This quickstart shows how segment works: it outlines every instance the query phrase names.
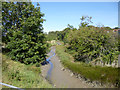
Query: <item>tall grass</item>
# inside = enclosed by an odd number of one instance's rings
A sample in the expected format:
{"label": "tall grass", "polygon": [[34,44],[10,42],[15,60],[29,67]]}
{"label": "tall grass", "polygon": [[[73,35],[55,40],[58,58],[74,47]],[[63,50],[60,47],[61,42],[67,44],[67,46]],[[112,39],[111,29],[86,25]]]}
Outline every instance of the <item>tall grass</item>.
{"label": "tall grass", "polygon": [[109,83],[113,84],[120,83],[119,70],[118,68],[108,67],[93,66],[89,64],[87,64],[80,62],[81,63],[71,62],[74,61],[74,58],[71,58],[71,55],[65,52],[65,47],[61,45],[62,46],[56,46],[56,52],[64,66],[66,67],[75,73],[80,74],[84,77],[90,79],[92,81],[99,81],[103,83]]}
{"label": "tall grass", "polygon": [[[4,55],[3,54],[2,69],[2,82],[8,84],[21,88],[50,88],[52,87],[48,82],[44,80],[40,74],[41,72],[40,67],[36,67],[35,65],[25,65],[18,62],[13,61],[9,59],[9,58]],[[6,86],[3,86],[4,89]]]}

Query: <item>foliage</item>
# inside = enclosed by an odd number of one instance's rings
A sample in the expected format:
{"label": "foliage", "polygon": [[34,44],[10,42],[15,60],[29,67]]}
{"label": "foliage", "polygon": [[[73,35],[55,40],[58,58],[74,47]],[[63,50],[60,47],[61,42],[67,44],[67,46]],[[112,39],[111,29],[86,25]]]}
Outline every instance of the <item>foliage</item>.
{"label": "foliage", "polygon": [[120,29],[118,32],[118,49],[120,52]]}
{"label": "foliage", "polygon": [[[49,88],[53,87],[40,76],[41,71],[39,67],[35,67],[34,65],[28,65],[22,64],[19,62],[13,61],[9,59],[9,58],[4,55],[2,55],[3,59],[2,66],[2,81],[3,83],[7,83],[7,84],[15,86],[21,88]],[[5,86],[2,87],[5,88]],[[6,88],[8,88],[7,86]]]}
{"label": "foliage", "polygon": [[118,55],[119,51],[118,53],[117,43],[117,39],[113,34],[112,32],[108,33],[103,29],[102,31],[100,28],[94,28],[84,27],[79,30],[75,31],[71,31],[68,36],[69,44],[70,44],[69,49],[74,50],[78,53],[75,56],[76,60],[82,61],[84,62],[88,62],[93,60],[94,59],[98,58],[104,62],[108,63],[108,62],[112,63],[115,59],[114,56],[117,55]]}
{"label": "foliage", "polygon": [[103,83],[112,83],[114,86],[117,82],[117,87],[119,83],[120,86],[120,78],[118,74],[119,73],[119,69],[118,68],[108,67],[93,66],[90,64],[86,64],[82,62],[74,62],[74,58],[69,54],[65,52],[66,47],[62,45],[58,45],[60,46],[56,46],[56,53],[59,57],[62,63],[65,67],[69,69],[73,72],[77,74],[83,75],[81,76],[88,79],[90,79],[92,81],[99,81]]}
{"label": "foliage", "polygon": [[69,31],[73,30],[73,31],[77,30],[77,29],[73,27],[73,26],[68,24],[67,28],[66,28],[62,31],[61,31],[57,34],[58,36],[57,35],[58,40],[63,41],[65,44],[68,43],[67,39]]}
{"label": "foliage", "polygon": [[114,29],[120,29],[119,27],[115,27]]}
{"label": "foliage", "polygon": [[57,40],[57,35],[58,31],[54,32],[55,31],[53,31],[49,32],[47,35],[46,33],[46,37],[47,41],[56,40]]}
{"label": "foliage", "polygon": [[108,27],[104,27],[105,30],[112,30],[112,28]]}
{"label": "foliage", "polygon": [[73,26],[68,24],[68,27],[63,30],[64,31],[57,32],[57,36],[58,40],[63,41],[65,45],[66,43],[68,46],[68,50],[74,57],[76,61],[80,61],[88,63],[94,60],[97,60],[103,62],[103,64],[108,63],[112,64],[113,61],[117,62],[118,58],[119,51],[118,50],[118,45],[119,45],[117,41],[118,41],[118,37],[117,33],[112,32],[111,28],[109,27],[97,27],[88,24],[93,23],[91,19],[92,19],[92,17],[86,16],[82,16],[81,21],[81,23],[79,29],[74,28]]}
{"label": "foliage", "polygon": [[68,35],[68,32],[71,30],[78,30],[72,26],[73,25],[68,24],[67,28],[66,28],[62,31],[53,31],[49,32],[46,36],[48,41],[55,40],[59,40],[65,42],[63,43],[67,43],[66,37],[67,39]]}
{"label": "foliage", "polygon": [[80,18],[81,22],[79,28],[88,26],[90,23],[94,23],[91,21],[92,17],[87,16],[83,16]]}
{"label": "foliage", "polygon": [[41,18],[45,15],[40,12],[40,7],[34,7],[31,2],[2,2],[2,19],[3,29],[2,27],[3,33],[3,42],[6,43],[6,48],[10,50],[9,54],[13,60],[20,61],[22,63],[28,64],[33,63],[40,62],[41,60],[45,60],[46,54],[47,45],[45,39],[45,35],[44,35],[42,30],[43,30],[42,24],[44,20],[44,19]]}

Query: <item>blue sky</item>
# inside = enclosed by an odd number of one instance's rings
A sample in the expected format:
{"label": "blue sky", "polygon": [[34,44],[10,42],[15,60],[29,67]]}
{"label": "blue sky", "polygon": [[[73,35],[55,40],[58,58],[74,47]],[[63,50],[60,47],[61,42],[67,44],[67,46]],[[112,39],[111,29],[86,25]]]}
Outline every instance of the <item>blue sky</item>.
{"label": "blue sky", "polygon": [[[76,28],[78,28],[80,23],[80,19],[84,14],[84,16],[89,15],[87,16],[92,16],[93,25],[92,23],[92,25],[96,26],[101,24],[105,26],[109,26],[109,27],[113,28],[117,26],[118,26],[118,3],[116,2],[40,2],[40,4],[41,12],[45,14],[44,19],[46,19],[46,20],[43,24],[44,32],[55,31],[60,31],[67,27],[68,24],[72,25]],[[36,2],[32,3],[36,6]]]}

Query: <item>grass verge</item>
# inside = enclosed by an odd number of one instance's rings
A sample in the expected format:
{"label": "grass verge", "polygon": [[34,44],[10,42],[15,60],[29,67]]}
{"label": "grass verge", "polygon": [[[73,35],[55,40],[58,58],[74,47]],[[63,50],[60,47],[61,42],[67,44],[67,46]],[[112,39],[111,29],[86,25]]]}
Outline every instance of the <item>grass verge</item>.
{"label": "grass verge", "polygon": [[118,70],[118,68],[108,67],[93,66],[89,64],[87,64],[80,62],[82,63],[76,63],[71,61],[74,61],[74,58],[71,57],[71,55],[65,52],[65,46],[59,45],[60,46],[56,46],[56,52],[60,59],[63,65],[69,69],[73,72],[79,74],[80,74],[84,77],[90,79],[92,81],[99,81],[103,83],[110,83],[114,85],[117,83],[119,83],[120,86],[119,68]]}
{"label": "grass verge", "polygon": [[[36,67],[35,65],[28,65],[22,64],[18,62],[11,60],[6,56],[4,55],[2,55],[3,59],[2,60],[2,82],[7,84],[15,86],[21,88],[52,88],[52,87],[48,82],[44,80],[40,74],[41,72],[40,67]],[[3,88],[8,88],[10,87],[3,86]]]}

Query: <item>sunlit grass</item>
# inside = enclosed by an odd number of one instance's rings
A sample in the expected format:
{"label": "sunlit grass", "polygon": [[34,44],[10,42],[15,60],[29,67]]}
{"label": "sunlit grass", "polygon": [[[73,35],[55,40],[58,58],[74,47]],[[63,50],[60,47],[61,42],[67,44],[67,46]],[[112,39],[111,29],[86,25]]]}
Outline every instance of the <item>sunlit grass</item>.
{"label": "sunlit grass", "polygon": [[71,55],[65,52],[65,47],[61,45],[62,46],[56,46],[56,52],[64,66],[68,68],[74,72],[75,73],[80,74],[84,77],[89,79],[93,81],[97,81],[96,80],[101,82],[104,83],[109,83],[107,82],[114,84],[118,82],[119,80],[119,75],[118,75],[119,73],[118,68],[108,67],[93,66],[89,64],[86,64],[82,62],[78,63],[74,62],[71,62],[75,60],[72,58],[71,59]]}
{"label": "sunlit grass", "polygon": [[[25,65],[18,62],[13,61],[9,59],[9,58],[4,55],[3,54],[2,69],[2,82],[8,84],[18,87],[23,88],[50,88],[52,87],[48,82],[44,80],[40,74],[41,72],[40,67],[35,67],[35,65]],[[4,85],[3,87],[5,87]]]}

